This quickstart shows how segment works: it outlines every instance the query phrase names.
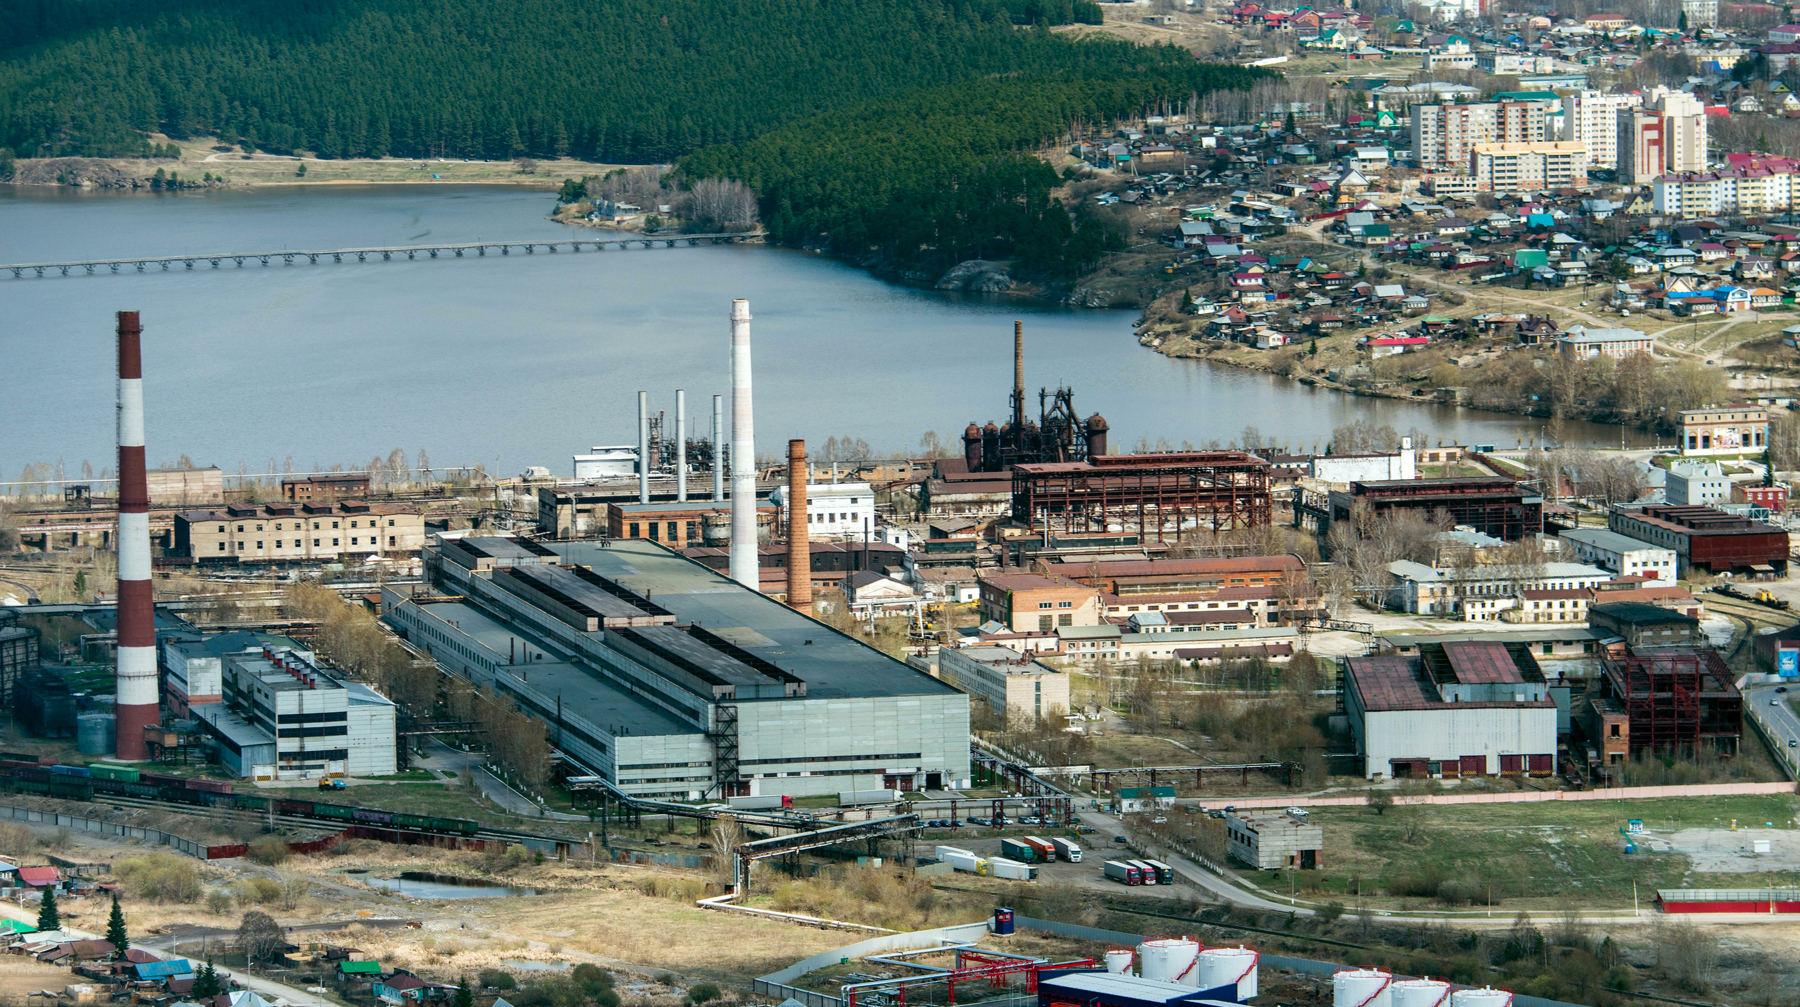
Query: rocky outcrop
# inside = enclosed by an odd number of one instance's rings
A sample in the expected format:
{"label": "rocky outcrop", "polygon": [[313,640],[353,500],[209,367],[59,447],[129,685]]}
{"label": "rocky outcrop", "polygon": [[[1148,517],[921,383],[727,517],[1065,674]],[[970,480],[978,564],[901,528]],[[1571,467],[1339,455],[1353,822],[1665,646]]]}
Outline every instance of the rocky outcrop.
{"label": "rocky outcrop", "polygon": [[145,179],[125,172],[107,160],[84,158],[47,158],[43,159],[21,159],[15,162],[15,173],[12,181],[19,184],[38,185],[59,185],[98,188],[134,188],[146,184]]}
{"label": "rocky outcrop", "polygon": [[959,290],[975,292],[1004,292],[1012,290],[1015,284],[1005,267],[990,261],[977,259],[959,263],[938,279],[935,285],[939,290]]}

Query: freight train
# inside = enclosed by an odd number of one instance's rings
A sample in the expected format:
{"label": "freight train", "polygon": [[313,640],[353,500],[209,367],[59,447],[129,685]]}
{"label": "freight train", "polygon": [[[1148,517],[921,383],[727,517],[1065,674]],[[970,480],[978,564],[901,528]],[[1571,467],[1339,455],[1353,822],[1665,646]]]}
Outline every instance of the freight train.
{"label": "freight train", "polygon": [[168,803],[267,812],[304,818],[470,837],[481,829],[478,823],[471,820],[415,815],[290,798],[233,792],[226,782],[187,778],[140,771],[133,767],[100,765],[88,766],[42,765],[35,761],[0,758],[0,790],[88,802],[98,794],[134,797]]}

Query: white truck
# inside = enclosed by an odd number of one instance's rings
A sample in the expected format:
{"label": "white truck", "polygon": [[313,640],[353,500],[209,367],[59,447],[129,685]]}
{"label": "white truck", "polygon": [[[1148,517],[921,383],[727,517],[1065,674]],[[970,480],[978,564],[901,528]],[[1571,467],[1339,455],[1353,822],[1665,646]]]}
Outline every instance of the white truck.
{"label": "white truck", "polygon": [[994,877],[1025,881],[1033,881],[1037,879],[1038,868],[1034,865],[1000,857],[995,857],[988,860],[988,864]]}
{"label": "white truck", "polygon": [[991,865],[989,860],[980,857],[968,850],[946,846],[937,846],[935,852],[936,860],[950,864],[953,870],[980,875],[987,875],[991,873]]}
{"label": "white truck", "polygon": [[866,790],[864,791],[839,792],[839,806],[852,806],[889,803],[898,803],[901,799],[901,792],[893,790]]}
{"label": "white truck", "polygon": [[1055,838],[1050,841],[1055,848],[1058,858],[1071,863],[1081,863],[1082,855],[1081,848],[1073,840],[1062,838]]}

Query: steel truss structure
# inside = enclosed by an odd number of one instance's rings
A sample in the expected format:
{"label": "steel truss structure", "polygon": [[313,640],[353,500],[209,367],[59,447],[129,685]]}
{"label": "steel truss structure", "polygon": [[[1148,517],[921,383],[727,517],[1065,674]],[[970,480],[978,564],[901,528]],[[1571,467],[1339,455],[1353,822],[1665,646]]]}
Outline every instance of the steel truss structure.
{"label": "steel truss structure", "polygon": [[1242,452],[1218,451],[1094,457],[1086,461],[1014,465],[1012,519],[1033,529],[1055,534],[1104,532],[1112,528],[1138,532],[1141,538],[1181,541],[1185,535],[1203,531],[1211,533],[1268,526],[1272,512],[1270,465],[1266,461]]}

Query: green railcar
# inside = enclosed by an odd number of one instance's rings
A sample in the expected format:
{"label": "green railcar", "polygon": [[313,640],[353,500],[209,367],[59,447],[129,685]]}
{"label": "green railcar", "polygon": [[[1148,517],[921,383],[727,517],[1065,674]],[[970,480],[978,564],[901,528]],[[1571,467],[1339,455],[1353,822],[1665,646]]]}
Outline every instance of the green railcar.
{"label": "green railcar", "polygon": [[435,829],[434,823],[438,820],[423,816],[419,816],[401,813],[395,813],[392,818],[392,824],[399,827],[414,829]]}
{"label": "green railcar", "polygon": [[136,767],[112,765],[101,763],[95,763],[88,767],[91,778],[131,783],[138,783],[140,779],[140,770]]}
{"label": "green railcar", "polygon": [[71,800],[86,801],[92,798],[92,787],[84,781],[79,783],[73,782],[53,782],[47,785],[48,789],[48,796]]}
{"label": "green railcar", "polygon": [[234,795],[234,806],[240,809],[263,811],[268,809],[270,797],[261,795],[244,793]]}
{"label": "green railcar", "polygon": [[314,817],[345,821],[353,821],[354,808],[318,803],[313,803],[312,808],[312,813]]}

